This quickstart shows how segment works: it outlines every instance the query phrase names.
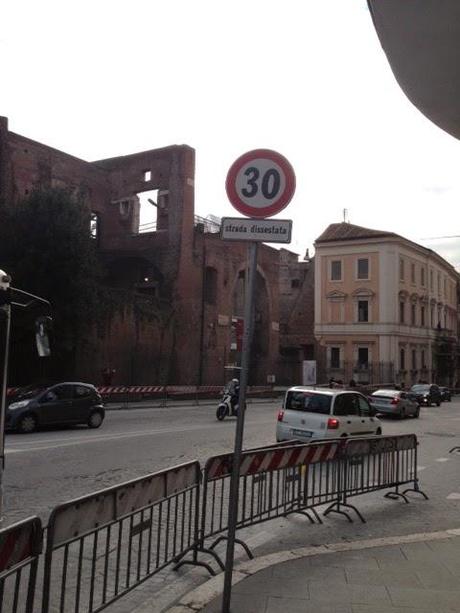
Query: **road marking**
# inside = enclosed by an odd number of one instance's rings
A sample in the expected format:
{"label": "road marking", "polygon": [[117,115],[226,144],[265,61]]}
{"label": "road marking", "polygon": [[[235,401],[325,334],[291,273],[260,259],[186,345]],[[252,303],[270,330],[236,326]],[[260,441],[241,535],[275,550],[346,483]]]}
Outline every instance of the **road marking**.
{"label": "road marking", "polygon": [[[216,423],[214,424],[203,424],[178,428],[158,429],[135,431],[85,437],[85,438],[80,437],[71,439],[49,439],[43,442],[37,440],[37,446],[7,448],[5,452],[7,454],[25,453],[35,451],[42,451],[60,448],[82,444],[87,444],[101,442],[103,443],[112,441],[145,436],[161,436],[166,434],[185,433],[192,431],[207,430],[222,428],[222,424]],[[246,420],[247,425],[260,425],[260,420]]]}
{"label": "road marking", "polygon": [[454,492],[450,494],[446,497],[449,500],[460,500],[460,493]]}
{"label": "road marking", "polygon": [[419,471],[425,470],[427,467],[425,466],[418,466],[417,469]]}
{"label": "road marking", "polygon": [[449,461],[449,458],[448,458],[440,457],[442,458],[438,458],[434,461],[439,462],[445,462]]}

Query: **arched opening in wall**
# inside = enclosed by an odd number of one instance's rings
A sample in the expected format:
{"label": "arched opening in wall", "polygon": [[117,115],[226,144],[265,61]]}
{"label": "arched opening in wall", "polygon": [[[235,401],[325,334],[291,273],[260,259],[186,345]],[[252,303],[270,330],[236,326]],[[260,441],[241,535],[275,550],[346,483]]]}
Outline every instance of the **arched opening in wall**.
{"label": "arched opening in wall", "polygon": [[163,276],[155,266],[145,258],[135,257],[127,257],[114,260],[108,266],[107,284],[111,287],[121,289],[128,289],[159,298],[162,296]]}
{"label": "arched opening in wall", "polygon": [[[270,351],[270,309],[267,286],[264,277],[257,271],[256,278],[254,320],[254,330],[251,349],[251,358],[249,372],[249,385],[262,384],[267,383],[267,375],[272,374],[269,370],[270,360],[269,349]],[[235,286],[233,296],[232,316],[238,318],[244,318],[245,271],[241,271],[238,276]],[[241,366],[241,346],[235,357],[239,366]]]}

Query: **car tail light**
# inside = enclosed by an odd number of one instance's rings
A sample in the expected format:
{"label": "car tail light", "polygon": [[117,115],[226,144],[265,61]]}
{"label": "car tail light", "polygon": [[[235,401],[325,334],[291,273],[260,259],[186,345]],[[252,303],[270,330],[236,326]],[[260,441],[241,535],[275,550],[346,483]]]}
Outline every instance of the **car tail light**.
{"label": "car tail light", "polygon": [[338,429],[340,424],[339,420],[335,418],[329,418],[327,424],[327,429]]}
{"label": "car tail light", "polygon": [[400,399],[398,398],[394,398],[391,400],[391,404],[393,405],[397,405],[400,401]]}
{"label": "car tail light", "polygon": [[278,422],[282,422],[283,420],[284,414],[284,410],[279,410],[277,418]]}

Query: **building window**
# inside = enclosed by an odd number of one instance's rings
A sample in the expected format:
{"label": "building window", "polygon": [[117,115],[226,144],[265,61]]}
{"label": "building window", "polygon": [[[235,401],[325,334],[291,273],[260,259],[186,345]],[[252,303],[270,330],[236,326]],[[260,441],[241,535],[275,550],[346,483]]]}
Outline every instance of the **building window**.
{"label": "building window", "polygon": [[362,279],[364,280],[369,279],[369,262],[368,258],[359,258],[357,262],[357,277],[358,279]]}
{"label": "building window", "polygon": [[291,287],[292,289],[296,289],[300,287],[300,280],[298,279],[292,279],[291,282]]}
{"label": "building window", "polygon": [[414,284],[415,284],[416,280],[416,268],[414,263],[411,263],[411,283]]}
{"label": "building window", "polygon": [[401,348],[400,351],[400,370],[403,371],[405,370],[405,352],[404,348]]}
{"label": "building window", "polygon": [[330,368],[333,369],[339,369],[340,367],[340,348],[338,347],[331,347],[330,350]]}
{"label": "building window", "polygon": [[367,370],[369,366],[369,349],[366,347],[359,347],[358,350],[358,368],[362,370]]}
{"label": "building window", "polygon": [[399,304],[400,310],[400,323],[405,323],[405,304],[402,300]]}
{"label": "building window", "polygon": [[417,369],[416,362],[416,351],[414,348],[411,353],[412,355],[412,370],[416,370]]}
{"label": "building window", "polygon": [[437,274],[437,289],[439,295],[441,292],[441,277],[439,271]]}
{"label": "building window", "polygon": [[430,289],[433,290],[434,288],[434,279],[433,270],[430,270]]}
{"label": "building window", "polygon": [[425,357],[425,350],[422,350],[421,353],[421,368],[424,369],[426,368]]}
{"label": "building window", "polygon": [[401,257],[400,262],[400,280],[404,280],[405,276],[404,261]]}
{"label": "building window", "polygon": [[411,325],[416,325],[416,306],[415,304],[411,304]]}
{"label": "building window", "polygon": [[423,266],[421,268],[421,286],[424,287],[425,287],[425,270]]}
{"label": "building window", "polygon": [[424,327],[425,325],[425,307],[423,306],[421,306],[421,326]]}
{"label": "building window", "polygon": [[369,304],[367,300],[359,300],[358,303],[358,322],[368,322],[369,320]]}
{"label": "building window", "polygon": [[215,304],[217,297],[217,269],[210,267],[206,267],[205,271],[204,288],[204,301],[208,304]]}
{"label": "building window", "polygon": [[435,319],[434,308],[432,305],[431,310],[430,316],[431,322],[431,326],[432,328],[435,327]]}
{"label": "building window", "polygon": [[444,297],[447,298],[447,280],[448,279],[444,278]]}
{"label": "building window", "polygon": [[336,260],[331,262],[331,280],[334,281],[341,281],[342,279],[342,263],[340,260]]}
{"label": "building window", "polygon": [[97,241],[99,240],[100,232],[100,221],[99,214],[94,212],[91,212],[90,217],[90,234],[91,238],[96,240]]}
{"label": "building window", "polygon": [[148,182],[151,181],[152,175],[152,174],[151,170],[144,170],[143,172],[143,176],[144,182]]}

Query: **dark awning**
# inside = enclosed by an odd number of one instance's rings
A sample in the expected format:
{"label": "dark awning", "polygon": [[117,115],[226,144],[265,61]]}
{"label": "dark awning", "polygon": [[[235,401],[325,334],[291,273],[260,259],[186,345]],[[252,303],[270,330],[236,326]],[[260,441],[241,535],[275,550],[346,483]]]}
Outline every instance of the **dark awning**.
{"label": "dark awning", "polygon": [[379,38],[398,83],[412,103],[433,122],[456,138],[460,138],[460,0],[367,0]]}

